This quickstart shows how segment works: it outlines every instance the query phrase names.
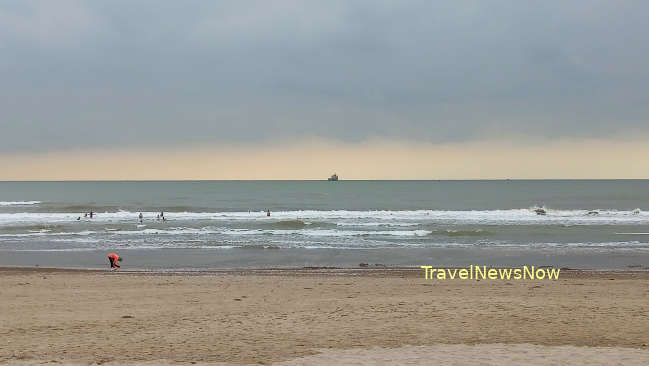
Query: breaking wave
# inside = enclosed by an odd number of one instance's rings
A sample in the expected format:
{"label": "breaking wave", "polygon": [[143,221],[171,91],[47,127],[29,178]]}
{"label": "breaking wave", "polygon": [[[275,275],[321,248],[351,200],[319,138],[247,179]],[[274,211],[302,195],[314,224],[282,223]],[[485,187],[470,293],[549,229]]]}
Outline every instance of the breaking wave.
{"label": "breaking wave", "polygon": [[479,237],[491,235],[490,231],[481,230],[483,229],[469,230],[458,230],[449,229],[445,230],[434,230],[431,235],[436,235],[452,237]]}
{"label": "breaking wave", "polygon": [[281,229],[302,229],[313,223],[309,222],[306,222],[301,220],[295,219],[297,220],[285,220],[274,222],[265,223],[264,226],[269,227],[271,227]]}
{"label": "breaking wave", "polygon": [[37,205],[41,203],[41,201],[0,201],[0,206],[24,206]]}
{"label": "breaking wave", "polygon": [[[315,224],[330,224],[338,226],[375,227],[405,227],[426,224],[471,224],[494,225],[532,225],[536,224],[549,225],[649,224],[649,212],[636,209],[627,211],[609,210],[558,210],[548,209],[544,215],[537,214],[532,210],[526,209],[496,210],[430,210],[390,211],[386,210],[368,211],[355,211],[341,210],[319,211],[314,210],[273,212],[270,218],[263,212],[166,212],[165,217],[170,221],[238,222],[262,223],[274,228],[299,229],[306,228]],[[26,225],[68,223],[78,221],[89,223],[132,223],[137,221],[138,212],[122,211],[107,211],[105,212],[96,212],[93,219],[85,218],[75,213],[52,213],[40,212],[0,213],[0,225]],[[143,212],[145,223],[155,223],[158,212]]]}

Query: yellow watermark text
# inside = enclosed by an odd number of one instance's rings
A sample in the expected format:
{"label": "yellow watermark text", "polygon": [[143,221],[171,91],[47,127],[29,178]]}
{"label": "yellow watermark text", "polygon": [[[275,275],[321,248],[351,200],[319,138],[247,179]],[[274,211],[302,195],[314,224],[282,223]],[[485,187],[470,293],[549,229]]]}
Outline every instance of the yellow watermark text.
{"label": "yellow watermark text", "polygon": [[425,266],[423,265],[419,267],[425,271],[425,279],[433,279],[444,280],[448,279],[473,280],[530,280],[558,280],[560,272],[560,268],[537,268],[534,266],[525,266],[513,268],[489,268],[486,266],[471,265],[467,268],[436,268],[432,266]]}

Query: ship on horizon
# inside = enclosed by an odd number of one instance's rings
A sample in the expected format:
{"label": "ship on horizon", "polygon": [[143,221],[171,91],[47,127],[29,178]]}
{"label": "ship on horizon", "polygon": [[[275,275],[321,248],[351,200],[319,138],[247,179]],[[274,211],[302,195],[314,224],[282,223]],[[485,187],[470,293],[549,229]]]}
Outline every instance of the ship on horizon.
{"label": "ship on horizon", "polygon": [[330,176],[327,180],[330,181],[338,181],[338,179],[339,179],[337,174],[335,172],[334,174]]}

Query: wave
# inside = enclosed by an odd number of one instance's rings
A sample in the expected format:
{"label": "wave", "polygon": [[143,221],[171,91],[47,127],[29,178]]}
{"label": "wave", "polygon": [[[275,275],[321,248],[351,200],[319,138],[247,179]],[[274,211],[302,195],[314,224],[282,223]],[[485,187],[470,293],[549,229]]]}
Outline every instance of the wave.
{"label": "wave", "polygon": [[13,225],[0,227],[1,232],[19,232],[23,231],[28,232],[54,231],[61,231],[65,229],[65,225],[57,224],[53,224],[43,223],[45,224],[21,225]]}
{"label": "wave", "polygon": [[81,236],[100,235],[109,236],[122,235],[139,236],[143,235],[150,236],[199,235],[249,236],[254,235],[263,236],[267,235],[284,236],[290,235],[295,236],[328,237],[378,236],[425,236],[431,234],[433,231],[425,230],[405,230],[383,231],[362,231],[327,229],[246,229],[189,228],[177,227],[179,228],[159,229],[150,228],[139,230],[112,230],[98,231],[88,230],[76,232],[52,232],[43,230],[35,232],[8,234],[0,234],[0,238],[39,237]]}
{"label": "wave", "polygon": [[237,248],[248,249],[281,249],[281,246],[274,244],[251,244],[247,245],[242,245],[237,247]]}
{"label": "wave", "polygon": [[252,230],[241,229],[237,230],[226,230],[222,232],[222,234],[235,236],[238,235],[293,235],[315,237],[347,237],[370,236],[407,236],[411,237],[416,236],[424,236],[429,235],[432,231],[424,230],[405,230],[383,231],[359,231],[347,230],[325,229],[288,230]]}
{"label": "wave", "polygon": [[80,213],[83,217],[83,214],[91,211],[96,212],[116,212],[120,211],[120,207],[116,205],[106,205],[98,206],[90,204],[75,204],[73,205],[66,205],[59,207],[52,207],[52,210],[61,210],[66,213],[74,214],[78,214]]}
{"label": "wave", "polygon": [[[541,224],[546,225],[566,225],[649,224],[649,212],[636,210],[621,211],[615,210],[558,210],[548,209],[545,215],[539,215],[528,209],[497,210],[455,210],[363,211],[334,210],[328,211],[283,211],[273,212],[270,218],[263,212],[164,212],[168,222],[201,221],[208,223],[246,223],[268,225],[277,228],[296,229],[305,228],[314,223],[341,226],[351,226],[402,227],[430,224],[527,225]],[[0,226],[14,225],[55,224],[77,222],[78,214],[66,213],[24,212],[20,213],[0,213]],[[105,212],[97,212],[93,219],[80,217],[80,223],[117,223],[124,224],[137,222],[138,212],[122,211]],[[158,212],[143,212],[145,224],[159,222],[155,219]]]}
{"label": "wave", "polygon": [[417,226],[421,224],[419,223],[395,222],[337,222],[336,225],[346,227],[344,226],[355,227],[408,227]]}
{"label": "wave", "polygon": [[158,207],[154,205],[148,205],[141,207],[139,207],[137,212],[125,210],[124,206],[118,205],[98,205],[91,203],[76,203],[74,204],[48,205],[50,210],[59,210],[66,213],[85,213],[91,210],[94,212],[127,212],[137,215],[141,210],[154,216],[162,211],[166,214],[168,212],[186,212],[207,213],[211,212],[209,208],[192,206],[178,206]]}
{"label": "wave", "polygon": [[0,206],[22,206],[37,205],[41,203],[41,201],[0,201]]}
{"label": "wave", "polygon": [[282,229],[301,229],[307,227],[307,226],[312,224],[312,223],[299,220],[295,219],[297,220],[284,220],[275,222],[265,223],[264,226]]}
{"label": "wave", "polygon": [[87,236],[92,235],[98,233],[95,231],[91,231],[69,232],[52,232],[48,230],[40,230],[38,231],[31,231],[26,233],[8,234],[0,234],[0,238],[17,238],[24,237],[59,236]]}
{"label": "wave", "polygon": [[66,247],[62,246],[53,248],[41,247],[28,248],[18,247],[10,250],[15,251],[45,252],[52,251],[92,251],[99,250],[103,251],[107,248],[152,250],[159,249],[242,249],[246,250],[263,249],[277,250],[288,249],[361,249],[366,250],[404,248],[428,249],[433,248],[475,248],[479,249],[488,248],[551,250],[561,249],[572,250],[618,250],[649,251],[649,243],[636,241],[582,242],[573,242],[565,243],[559,242],[517,243],[495,241],[491,242],[458,243],[442,241],[426,242],[402,242],[398,243],[382,242],[360,242],[354,241],[332,242],[273,241],[265,244],[220,242],[216,243],[195,242],[148,242],[144,241],[114,242],[84,238],[75,238],[70,240],[60,239],[54,239],[53,242],[74,243],[85,246]]}
{"label": "wave", "polygon": [[448,229],[446,230],[434,230],[431,235],[438,235],[452,237],[478,237],[492,235],[489,231],[479,229],[473,230],[458,230]]}

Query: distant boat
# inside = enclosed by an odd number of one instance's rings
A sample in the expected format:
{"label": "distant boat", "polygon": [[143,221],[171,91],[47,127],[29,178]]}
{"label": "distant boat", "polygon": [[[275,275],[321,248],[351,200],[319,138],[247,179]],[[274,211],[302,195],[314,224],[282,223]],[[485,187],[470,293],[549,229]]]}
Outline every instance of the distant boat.
{"label": "distant boat", "polygon": [[337,174],[334,173],[331,177],[328,178],[328,181],[338,181],[339,178],[338,178]]}

